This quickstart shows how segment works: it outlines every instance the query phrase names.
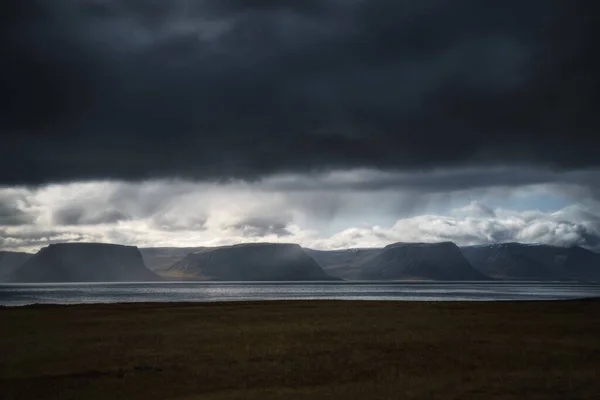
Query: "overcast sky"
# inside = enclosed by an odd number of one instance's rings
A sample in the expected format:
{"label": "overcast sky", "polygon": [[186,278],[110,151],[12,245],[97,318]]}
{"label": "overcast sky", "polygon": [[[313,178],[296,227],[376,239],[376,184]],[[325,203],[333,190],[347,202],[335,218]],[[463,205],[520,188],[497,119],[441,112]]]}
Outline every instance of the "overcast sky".
{"label": "overcast sky", "polygon": [[586,246],[597,249],[600,244],[600,95],[598,50],[600,2],[589,0],[405,0],[52,0],[19,0],[0,3],[0,133],[0,250],[35,250],[50,243],[68,241],[100,241],[148,246],[201,246],[266,240],[292,242],[316,248],[371,247],[398,241],[456,241],[459,245],[514,241]]}

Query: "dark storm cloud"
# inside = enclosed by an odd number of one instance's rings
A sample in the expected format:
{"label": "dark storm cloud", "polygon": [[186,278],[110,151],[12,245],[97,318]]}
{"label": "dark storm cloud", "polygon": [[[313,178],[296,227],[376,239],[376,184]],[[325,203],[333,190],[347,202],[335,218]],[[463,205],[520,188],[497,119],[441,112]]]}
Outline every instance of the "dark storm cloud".
{"label": "dark storm cloud", "polygon": [[0,226],[17,226],[27,224],[33,222],[36,216],[23,210],[32,205],[27,201],[24,190],[0,190]]}
{"label": "dark storm cloud", "polygon": [[15,226],[25,224],[31,222],[31,217],[16,207],[10,204],[3,204],[0,200],[0,226]]}
{"label": "dark storm cloud", "polygon": [[527,164],[573,169],[598,166],[598,82],[599,58],[595,46],[599,27],[600,3],[593,0],[478,1],[474,0],[324,0],[320,1],[182,0],[20,0],[0,4],[0,46],[5,57],[0,65],[0,184],[8,185],[105,178],[136,179],[173,176],[220,180],[234,178],[255,179],[278,172],[301,172],[364,167],[400,170],[498,164]]}
{"label": "dark storm cloud", "polygon": [[109,224],[131,219],[129,218],[131,217],[116,209],[92,209],[81,207],[66,207],[56,210],[53,214],[53,223],[57,225],[86,225]]}
{"label": "dark storm cloud", "polygon": [[[560,171],[536,168],[498,167],[496,168],[456,168],[448,170],[416,171],[409,173],[395,173],[367,170],[357,170],[327,174],[297,175],[280,176],[264,181],[260,187],[264,189],[282,191],[305,191],[309,192],[317,190],[335,192],[330,196],[341,197],[340,192],[355,191],[371,192],[378,191],[401,190],[405,193],[413,193],[423,195],[445,193],[467,190],[487,190],[491,188],[514,188],[542,184],[553,184],[560,185],[559,191],[569,193],[575,198],[600,198],[600,192],[597,188],[600,183],[600,169],[569,171]],[[322,199],[318,198],[315,203],[321,203]]]}

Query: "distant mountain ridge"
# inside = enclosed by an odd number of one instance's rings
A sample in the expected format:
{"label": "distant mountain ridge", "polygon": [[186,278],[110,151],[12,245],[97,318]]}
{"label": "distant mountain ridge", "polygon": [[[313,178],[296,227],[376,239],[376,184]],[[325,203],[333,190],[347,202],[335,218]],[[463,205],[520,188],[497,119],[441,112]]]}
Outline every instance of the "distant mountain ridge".
{"label": "distant mountain ridge", "polygon": [[537,244],[504,243],[480,246],[466,246],[462,248],[463,254],[477,270],[495,279],[530,280],[569,280],[600,281],[600,255],[591,251],[578,246],[562,247]]}
{"label": "distant mountain ridge", "polygon": [[439,243],[395,243],[384,247],[382,251],[365,261],[360,268],[359,279],[370,280],[485,280],[489,278],[473,268],[465,258],[457,245],[451,242],[443,242]]}
{"label": "distant mountain ridge", "polygon": [[159,276],[146,268],[141,255],[137,247],[98,243],[64,243],[62,244],[52,244],[42,249],[30,258],[9,276],[9,281],[20,282],[116,282],[149,281],[162,280]]}
{"label": "distant mountain ridge", "polygon": [[297,244],[265,243],[254,243],[203,249],[194,253],[189,254],[183,259],[164,272],[166,276],[200,280],[239,281],[297,281],[330,280],[335,279],[323,271],[320,265],[314,260]]}
{"label": "distant mountain ridge", "polygon": [[[579,247],[573,248],[568,251],[564,248],[540,244],[503,243],[486,245],[464,246],[458,248],[471,268],[466,267],[463,260],[459,260],[453,242],[445,242],[446,246],[453,244],[452,258],[438,256],[434,263],[435,254],[440,252],[440,243],[397,243],[381,248],[355,248],[339,250],[319,250],[304,248],[305,252],[317,262],[328,275],[347,280],[396,279],[449,280],[461,280],[502,279],[506,280],[525,279],[550,280],[596,280],[597,263],[598,254]],[[480,260],[480,258],[511,246],[519,246],[541,254],[536,258],[528,258],[519,264],[520,273],[511,272],[513,263],[507,259],[504,263],[498,261],[496,268]],[[408,245],[426,250],[423,254],[428,253],[427,260],[423,259],[418,263],[421,267],[416,267],[414,256],[403,255],[387,256],[379,256],[393,247]],[[394,268],[387,267],[377,278],[377,264],[382,262],[382,257],[395,257]],[[563,267],[552,266],[549,259],[568,259],[573,266],[566,268],[572,272],[566,273]],[[459,262],[453,266],[462,265],[459,272],[448,268],[448,261],[453,259]],[[575,254],[580,254],[578,262],[573,262]],[[397,276],[390,277],[395,267]]]}
{"label": "distant mountain ridge", "polygon": [[382,248],[362,248],[339,250],[318,250],[302,248],[296,244],[256,243],[217,247],[159,248],[143,248],[97,243],[69,243],[50,245],[36,254],[0,252],[0,281],[40,282],[111,281],[137,281],[167,279],[238,281],[267,280],[325,280],[334,279],[357,280],[481,280],[600,281],[600,254],[577,246],[561,247],[538,244],[506,243],[457,247],[453,242],[435,243],[395,243]]}

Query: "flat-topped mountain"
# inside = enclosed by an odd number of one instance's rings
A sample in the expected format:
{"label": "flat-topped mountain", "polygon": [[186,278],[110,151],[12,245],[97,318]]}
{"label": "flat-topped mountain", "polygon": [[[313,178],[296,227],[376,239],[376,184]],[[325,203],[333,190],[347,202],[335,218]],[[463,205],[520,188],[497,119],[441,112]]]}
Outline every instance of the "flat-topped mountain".
{"label": "flat-topped mountain", "polygon": [[504,279],[509,280],[600,281],[600,254],[576,246],[567,248],[554,246],[513,243],[459,247],[450,242],[437,243],[397,243],[381,248],[373,248],[324,251],[305,249],[296,244],[258,243],[208,248],[199,247],[185,248],[152,248],[140,249],[136,247],[97,243],[70,243],[50,245],[34,255],[25,253],[0,252],[0,281],[33,282],[111,282],[152,281],[161,279],[153,270],[170,279],[234,281],[306,281],[340,279],[355,280],[469,280]]}
{"label": "flat-topped mountain", "polygon": [[484,280],[488,279],[485,275],[473,268],[463,255],[457,245],[451,242],[443,242],[441,243],[396,243],[385,247],[381,252],[366,260],[360,267],[358,278],[368,280]]}
{"label": "flat-topped mountain", "polygon": [[202,250],[205,247],[158,247],[154,248],[139,248],[145,264],[147,268],[155,272],[159,273],[162,271],[167,269],[177,262],[181,260],[189,254]]}
{"label": "flat-topped mountain", "polygon": [[360,279],[360,273],[362,264],[382,251],[382,248],[362,248],[339,250],[315,250],[305,248],[304,250],[322,267],[325,272],[333,276],[347,280],[355,280]]}
{"label": "flat-topped mountain", "polygon": [[160,278],[145,266],[141,255],[137,247],[98,243],[64,243],[50,245],[42,249],[11,274],[10,280],[18,282],[106,282],[151,281],[160,280]]}
{"label": "flat-topped mountain", "polygon": [[318,263],[314,260],[297,244],[261,243],[254,243],[203,249],[188,255],[163,273],[167,276],[185,279],[227,281],[296,281],[329,280],[336,279],[325,273]]}
{"label": "flat-topped mountain", "polygon": [[20,252],[16,252],[0,251],[0,282],[8,279],[11,274],[26,261],[33,256],[33,254]]}
{"label": "flat-topped mountain", "polygon": [[462,247],[462,251],[465,256],[477,270],[491,277],[499,279],[530,280],[600,280],[600,255],[591,251],[577,246],[571,247],[561,247],[545,245],[535,245],[516,243],[503,243],[498,244]]}

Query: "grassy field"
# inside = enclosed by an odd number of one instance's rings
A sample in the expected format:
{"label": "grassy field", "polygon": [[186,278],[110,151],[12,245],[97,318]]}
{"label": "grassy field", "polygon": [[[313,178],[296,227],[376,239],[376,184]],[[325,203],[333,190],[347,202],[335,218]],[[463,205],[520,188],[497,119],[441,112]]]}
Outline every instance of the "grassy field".
{"label": "grassy field", "polygon": [[300,301],[288,302],[197,304],[174,305],[160,304],[25,307],[0,309],[0,399],[6,399],[414,399],[600,399],[600,301],[584,301],[523,303],[445,303]]}

